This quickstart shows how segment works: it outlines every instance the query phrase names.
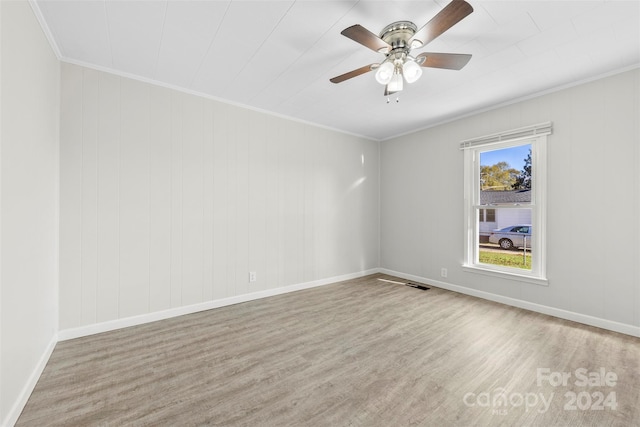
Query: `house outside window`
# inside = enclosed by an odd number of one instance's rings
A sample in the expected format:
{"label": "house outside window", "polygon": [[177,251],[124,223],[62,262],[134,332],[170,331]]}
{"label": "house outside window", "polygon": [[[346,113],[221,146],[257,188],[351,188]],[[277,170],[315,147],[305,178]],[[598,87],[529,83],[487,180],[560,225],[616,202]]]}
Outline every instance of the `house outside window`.
{"label": "house outside window", "polygon": [[547,137],[551,132],[551,122],[465,141],[460,146],[464,152],[465,170],[465,261],[463,267],[465,271],[500,276],[538,284],[546,284],[546,173],[546,147]]}
{"label": "house outside window", "polygon": [[479,209],[479,221],[482,222],[494,223],[495,221],[495,209]]}

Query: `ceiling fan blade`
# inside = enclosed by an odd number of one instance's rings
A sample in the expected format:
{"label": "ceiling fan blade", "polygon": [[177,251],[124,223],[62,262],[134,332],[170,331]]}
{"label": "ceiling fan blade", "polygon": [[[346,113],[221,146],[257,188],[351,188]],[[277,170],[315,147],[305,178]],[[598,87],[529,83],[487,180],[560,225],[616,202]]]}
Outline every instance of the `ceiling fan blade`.
{"label": "ceiling fan blade", "polygon": [[426,24],[415,33],[409,42],[409,45],[415,48],[423,46],[431,42],[468,15],[473,12],[473,8],[470,4],[463,0],[453,0]]}
{"label": "ceiling fan blade", "polygon": [[386,53],[391,49],[391,46],[376,35],[360,25],[356,24],[343,30],[341,34],[377,52]]}
{"label": "ceiling fan blade", "polygon": [[419,54],[416,58],[416,62],[423,67],[438,68],[457,70],[461,69],[468,63],[472,56],[473,55],[467,54],[437,53],[426,52]]}
{"label": "ceiling fan blade", "polygon": [[344,81],[360,75],[368,72],[376,68],[380,65],[376,63],[377,64],[370,64],[359,68],[338,76],[332,78],[329,80],[333,83],[340,83]]}

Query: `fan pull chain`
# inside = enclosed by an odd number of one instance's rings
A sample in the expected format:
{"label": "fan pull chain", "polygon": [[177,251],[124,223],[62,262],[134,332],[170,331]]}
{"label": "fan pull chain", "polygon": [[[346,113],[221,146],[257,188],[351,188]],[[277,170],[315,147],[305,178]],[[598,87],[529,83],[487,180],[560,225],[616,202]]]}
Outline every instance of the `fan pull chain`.
{"label": "fan pull chain", "polygon": [[[386,103],[388,104],[390,103],[390,99],[388,96],[387,99]],[[396,103],[399,103],[399,95],[396,99]]]}

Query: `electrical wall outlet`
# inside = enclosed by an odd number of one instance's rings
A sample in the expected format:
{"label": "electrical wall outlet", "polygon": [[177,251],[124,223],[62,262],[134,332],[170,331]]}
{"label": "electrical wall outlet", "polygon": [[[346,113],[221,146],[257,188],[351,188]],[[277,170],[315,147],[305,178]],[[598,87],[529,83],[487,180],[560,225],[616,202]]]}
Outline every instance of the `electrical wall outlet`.
{"label": "electrical wall outlet", "polygon": [[257,273],[255,272],[249,272],[249,282],[256,282],[257,280]]}
{"label": "electrical wall outlet", "polygon": [[441,277],[446,278],[448,273],[447,268],[441,268]]}

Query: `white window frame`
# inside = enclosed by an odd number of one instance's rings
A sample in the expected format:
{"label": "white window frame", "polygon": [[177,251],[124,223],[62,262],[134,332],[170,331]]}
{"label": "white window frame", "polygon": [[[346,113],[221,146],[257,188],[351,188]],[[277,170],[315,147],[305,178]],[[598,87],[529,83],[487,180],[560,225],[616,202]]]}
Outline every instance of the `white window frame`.
{"label": "white window frame", "polygon": [[[489,275],[542,285],[548,285],[546,274],[546,230],[547,156],[546,151],[547,137],[553,131],[551,122],[540,124],[463,141],[460,147],[464,152],[464,196],[465,238],[463,271]],[[532,212],[532,266],[530,270],[479,263],[479,218],[478,209],[490,207],[480,204],[480,153],[517,146],[531,144],[532,181],[533,179],[531,203],[511,206],[495,206],[495,209],[530,208]]]}

